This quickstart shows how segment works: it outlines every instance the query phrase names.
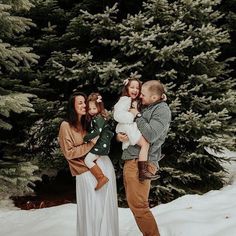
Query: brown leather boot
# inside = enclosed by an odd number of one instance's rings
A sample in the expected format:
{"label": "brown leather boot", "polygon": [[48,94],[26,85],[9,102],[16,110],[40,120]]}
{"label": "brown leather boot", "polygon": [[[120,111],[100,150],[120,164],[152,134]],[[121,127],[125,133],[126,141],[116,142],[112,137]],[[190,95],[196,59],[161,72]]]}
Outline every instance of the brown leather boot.
{"label": "brown leather boot", "polygon": [[155,180],[159,178],[160,177],[159,175],[155,175],[148,171],[148,161],[138,161],[139,178],[140,181],[143,181],[147,179],[151,180]]}
{"label": "brown leather boot", "polygon": [[98,182],[96,188],[95,186],[95,190],[97,190],[104,186],[109,180],[103,173],[99,166],[96,163],[90,170],[91,173],[93,174],[97,181]]}

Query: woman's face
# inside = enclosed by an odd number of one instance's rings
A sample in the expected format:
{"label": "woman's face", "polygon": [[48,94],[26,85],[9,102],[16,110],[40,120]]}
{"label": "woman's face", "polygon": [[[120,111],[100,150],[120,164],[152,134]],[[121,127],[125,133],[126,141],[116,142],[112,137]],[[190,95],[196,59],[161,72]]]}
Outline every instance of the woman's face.
{"label": "woman's face", "polygon": [[140,90],[139,84],[138,81],[132,80],[134,81],[131,81],[129,86],[128,89],[128,94],[132,99],[136,99],[138,97]]}
{"label": "woman's face", "polygon": [[77,112],[77,115],[81,116],[86,114],[86,105],[85,101],[86,102],[84,97],[80,95],[78,96],[76,96],[75,99],[75,105],[74,103],[76,114]]}

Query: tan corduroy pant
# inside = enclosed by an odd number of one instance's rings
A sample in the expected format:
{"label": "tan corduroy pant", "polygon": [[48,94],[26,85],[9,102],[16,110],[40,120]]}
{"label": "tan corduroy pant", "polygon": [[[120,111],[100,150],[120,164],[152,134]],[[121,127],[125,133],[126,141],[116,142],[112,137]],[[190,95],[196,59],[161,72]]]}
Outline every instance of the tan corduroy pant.
{"label": "tan corduroy pant", "polygon": [[[150,210],[149,206],[148,199],[150,188],[150,180],[146,180],[142,182],[139,181],[138,176],[138,171],[137,158],[132,160],[126,160],[124,166],[123,173],[125,190],[126,194],[126,198],[129,206],[135,218],[137,224],[140,230],[143,234],[143,236],[160,236],[157,224],[153,215]],[[151,163],[148,170],[155,173],[157,168]]]}

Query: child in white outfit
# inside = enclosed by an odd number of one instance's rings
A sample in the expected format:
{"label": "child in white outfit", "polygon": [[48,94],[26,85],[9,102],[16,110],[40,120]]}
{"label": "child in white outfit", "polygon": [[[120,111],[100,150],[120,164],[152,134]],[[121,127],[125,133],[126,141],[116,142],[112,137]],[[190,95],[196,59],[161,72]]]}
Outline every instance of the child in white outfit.
{"label": "child in white outfit", "polygon": [[131,108],[137,108],[138,104],[138,100],[140,95],[141,89],[141,83],[139,79],[134,77],[135,78],[129,78],[124,81],[124,86],[121,97],[114,107],[114,118],[118,123],[116,127],[116,133],[125,133],[128,137],[128,142],[122,142],[122,150],[126,149],[130,145],[138,145],[141,147],[138,159],[139,163],[139,177],[140,181],[147,179],[157,179],[158,175],[154,175],[148,171],[146,163],[147,163],[148,156],[149,144],[146,140],[142,135],[138,128],[133,115],[129,110]]}
{"label": "child in white outfit", "polygon": [[[134,116],[129,111],[130,108],[134,106],[133,103],[134,103],[136,106],[137,102],[132,103],[132,101],[131,97],[127,96],[121,96],[119,100],[116,104],[114,108],[114,119],[119,122],[116,127],[116,133],[126,133],[129,139],[127,142],[123,142],[122,144],[122,148],[123,150],[127,148],[128,148],[129,145],[133,145],[137,144],[139,140],[140,140],[142,135],[137,126],[136,122],[134,122]],[[148,152],[149,144],[144,142],[144,146],[145,144]]]}

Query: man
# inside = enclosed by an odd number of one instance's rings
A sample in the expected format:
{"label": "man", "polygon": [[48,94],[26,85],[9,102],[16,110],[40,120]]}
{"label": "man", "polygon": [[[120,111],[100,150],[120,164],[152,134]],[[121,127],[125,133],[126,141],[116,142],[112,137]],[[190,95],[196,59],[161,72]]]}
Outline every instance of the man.
{"label": "man", "polygon": [[[130,109],[134,116],[138,127],[143,136],[150,144],[148,159],[148,170],[154,174],[159,166],[158,162],[161,158],[161,147],[165,140],[171,119],[171,112],[165,101],[164,87],[158,80],[151,80],[146,82],[142,85],[140,98],[144,107],[140,113],[137,109]],[[160,236],[157,224],[154,217],[151,212],[149,206],[148,199],[150,188],[150,184],[151,180],[140,181],[138,177],[138,155],[141,148],[137,145],[133,146],[130,146],[123,151],[122,158],[125,162],[123,172],[124,182],[127,202],[135,218],[137,225],[144,236]],[[123,142],[127,140],[127,136],[123,134],[118,134],[117,139]]]}

